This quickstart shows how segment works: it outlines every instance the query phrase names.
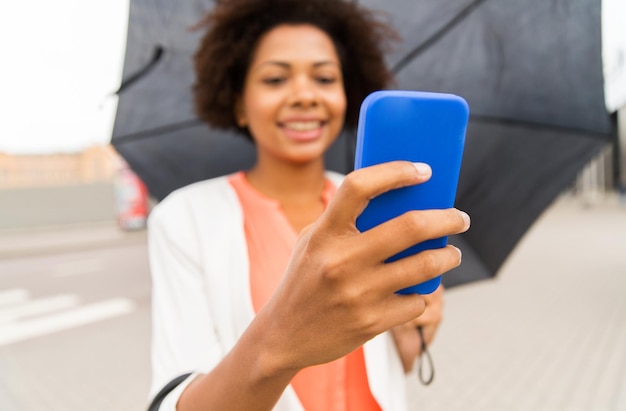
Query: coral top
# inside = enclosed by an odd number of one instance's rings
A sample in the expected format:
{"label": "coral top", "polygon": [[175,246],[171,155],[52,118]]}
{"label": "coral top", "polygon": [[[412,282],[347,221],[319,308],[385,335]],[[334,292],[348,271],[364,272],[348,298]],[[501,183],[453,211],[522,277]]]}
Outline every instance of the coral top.
{"label": "coral top", "polygon": [[[278,201],[265,196],[250,185],[242,171],[229,177],[229,181],[237,193],[243,210],[245,231],[250,265],[250,284],[252,301],[256,313],[267,302],[280,281],[296,243],[298,235],[285,216]],[[381,410],[371,393],[367,379],[363,349],[359,348],[345,357],[329,363],[306,368],[298,373],[290,383],[293,387],[305,410],[310,411],[368,411]],[[337,189],[328,179],[321,196],[326,206]]]}

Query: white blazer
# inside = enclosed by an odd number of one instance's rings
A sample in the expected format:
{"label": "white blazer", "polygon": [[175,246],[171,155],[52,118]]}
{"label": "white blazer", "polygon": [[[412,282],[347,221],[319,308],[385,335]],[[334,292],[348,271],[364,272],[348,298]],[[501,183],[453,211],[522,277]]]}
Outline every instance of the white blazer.
{"label": "white blazer", "polygon": [[[153,376],[150,399],[169,381],[186,372],[194,373],[166,397],[161,406],[161,410],[174,410],[181,393],[196,374],[207,372],[215,366],[235,344],[254,317],[249,284],[249,270],[242,212],[236,193],[225,176],[190,185],[175,191],[154,208],[149,218],[148,231],[149,255],[152,279],[152,351],[151,356]],[[373,395],[384,411],[407,411],[405,375],[391,336],[385,332],[366,343],[364,349],[368,381]],[[304,410],[292,387],[288,385],[275,407],[275,411],[297,411]],[[343,176],[329,171],[327,175],[338,187]]]}

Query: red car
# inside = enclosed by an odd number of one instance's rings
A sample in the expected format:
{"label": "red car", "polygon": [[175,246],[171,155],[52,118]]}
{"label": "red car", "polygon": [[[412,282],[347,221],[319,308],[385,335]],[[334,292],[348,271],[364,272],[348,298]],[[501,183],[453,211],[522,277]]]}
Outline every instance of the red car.
{"label": "red car", "polygon": [[117,213],[117,221],[120,228],[124,230],[137,230],[146,228],[146,222],[149,211],[148,191],[142,180],[128,167],[124,167],[119,170],[114,183]]}

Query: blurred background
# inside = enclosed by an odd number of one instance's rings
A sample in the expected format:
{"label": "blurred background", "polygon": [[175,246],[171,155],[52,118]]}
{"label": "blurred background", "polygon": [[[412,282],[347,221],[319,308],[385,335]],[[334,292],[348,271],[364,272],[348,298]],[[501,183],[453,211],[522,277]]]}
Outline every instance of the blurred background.
{"label": "blurred background", "polygon": [[[0,410],[145,410],[149,383],[150,283],[147,259],[145,221],[156,200],[111,143],[124,62],[130,0],[89,3],[72,0],[53,2],[33,1],[0,4],[0,90],[0,273]],[[626,8],[621,0],[603,0],[603,59],[608,111],[618,133],[578,173],[526,233],[495,278],[449,289],[445,320],[432,351],[437,376],[432,386],[422,387],[416,378],[409,384],[414,410],[626,410],[626,228],[626,31],[623,24]]]}

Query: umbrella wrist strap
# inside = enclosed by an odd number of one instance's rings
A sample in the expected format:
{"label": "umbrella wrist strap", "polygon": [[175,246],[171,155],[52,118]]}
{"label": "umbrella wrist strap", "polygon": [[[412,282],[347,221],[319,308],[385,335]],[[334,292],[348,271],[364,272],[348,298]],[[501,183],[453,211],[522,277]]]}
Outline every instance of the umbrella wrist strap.
{"label": "umbrella wrist strap", "polygon": [[417,326],[416,328],[420,338],[421,344],[421,350],[420,354],[418,358],[418,370],[417,370],[419,379],[423,385],[430,385],[434,378],[435,373],[433,360],[431,355],[428,349],[424,336],[422,326]]}
{"label": "umbrella wrist strap", "polygon": [[148,411],[159,411],[161,404],[167,395],[172,391],[186,379],[192,374],[190,373],[186,373],[173,379],[164,386],[155,396],[151,402],[148,407]]}

